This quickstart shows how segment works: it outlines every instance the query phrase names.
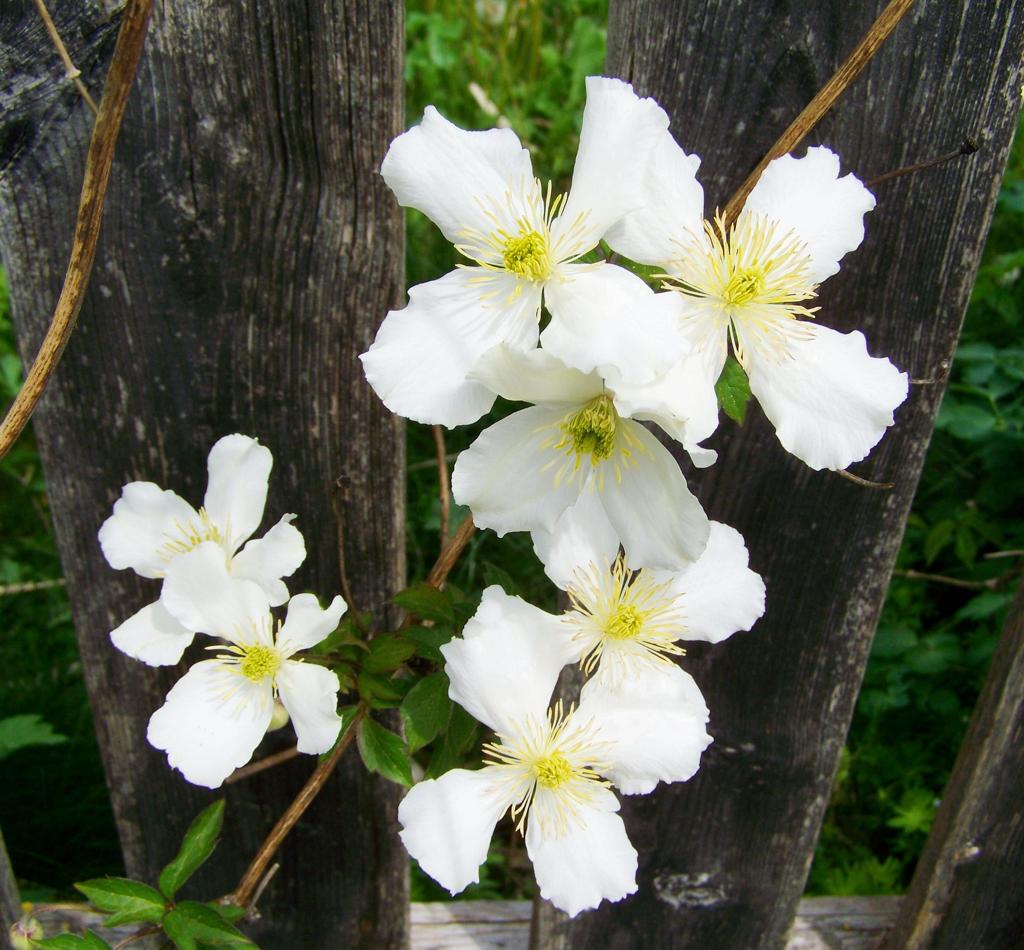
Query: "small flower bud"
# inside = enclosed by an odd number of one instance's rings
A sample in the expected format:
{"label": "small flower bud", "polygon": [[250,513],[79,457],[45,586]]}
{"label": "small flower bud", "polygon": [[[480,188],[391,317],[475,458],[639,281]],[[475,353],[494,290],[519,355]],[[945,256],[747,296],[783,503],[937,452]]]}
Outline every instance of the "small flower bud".
{"label": "small flower bud", "polygon": [[44,939],[44,929],[39,921],[29,916],[25,916],[15,923],[10,929],[9,933],[11,945],[15,950],[31,950],[34,941]]}
{"label": "small flower bud", "polygon": [[288,711],[279,700],[275,700],[274,707],[270,723],[268,727],[268,732],[279,729],[288,724],[290,717]]}

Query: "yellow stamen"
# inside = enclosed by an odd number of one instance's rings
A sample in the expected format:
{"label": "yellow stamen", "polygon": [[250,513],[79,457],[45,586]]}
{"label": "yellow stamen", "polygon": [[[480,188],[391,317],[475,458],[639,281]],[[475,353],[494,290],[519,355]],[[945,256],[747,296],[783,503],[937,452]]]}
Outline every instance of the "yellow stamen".
{"label": "yellow stamen", "polygon": [[214,523],[204,508],[200,508],[198,513],[199,517],[199,523],[192,521],[185,524],[175,521],[177,535],[169,534],[165,535],[168,539],[159,550],[160,555],[164,561],[169,561],[174,557],[192,550],[207,541],[213,541],[223,547],[226,542],[226,532]]}
{"label": "yellow stamen", "polygon": [[502,252],[503,263],[505,270],[527,280],[542,282],[550,276],[552,268],[546,237],[535,230],[530,230],[513,237],[506,238]]}
{"label": "yellow stamen", "polygon": [[259,682],[268,676],[274,677],[281,666],[281,657],[278,651],[272,647],[258,644],[242,648],[243,653],[239,663],[239,670],[242,675],[254,682]]}
{"label": "yellow stamen", "polygon": [[577,466],[582,456],[589,455],[593,466],[610,457],[614,449],[618,417],[611,398],[603,394],[594,398],[581,409],[573,413],[563,421],[561,428],[567,438],[566,444],[571,442],[572,450],[577,456]]}
{"label": "yellow stamen", "polygon": [[567,782],[573,775],[572,767],[562,754],[556,751],[534,763],[533,770],[538,783],[548,788],[555,789]]}

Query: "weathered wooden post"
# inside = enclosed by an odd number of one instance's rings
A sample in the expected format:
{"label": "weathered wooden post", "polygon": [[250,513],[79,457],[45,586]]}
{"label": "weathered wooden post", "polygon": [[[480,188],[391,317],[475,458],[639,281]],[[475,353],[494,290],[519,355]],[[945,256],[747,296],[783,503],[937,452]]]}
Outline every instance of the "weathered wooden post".
{"label": "weathered wooden post", "polygon": [[[711,443],[720,453],[718,464],[693,480],[710,515],[741,530],[768,588],[767,612],[754,631],[709,649],[695,644],[683,662],[708,697],[714,742],[694,780],[624,804],[623,815],[640,858],[637,896],[570,921],[543,905],[534,924],[535,944],[547,947],[778,947],[802,893],[882,602],[933,427],[1020,105],[1024,10],[1010,0],[918,2],[862,76],[804,144],[828,143],[862,179],[955,149],[967,136],[979,138],[982,150],[971,159],[878,185],[878,207],[867,219],[867,240],[820,290],[820,321],[839,330],[863,329],[873,354],[890,356],[915,381],[894,427],[857,473],[874,481],[896,483],[892,491],[861,487],[828,472],[815,473],[781,449],[759,410],[752,410],[742,430],[728,423]],[[667,107],[679,143],[701,157],[707,211],[720,207],[867,30],[884,5],[823,2],[788,7],[752,2],[617,0],[612,6],[607,73],[625,78]]]}
{"label": "weathered wooden post", "polygon": [[[365,386],[356,356],[367,348],[379,319],[402,294],[402,217],[376,172],[381,156],[402,124],[403,11],[398,0],[324,0],[308,4],[242,4],[205,0],[156,3],[145,52],[119,141],[96,266],[76,334],[35,418],[87,681],[129,874],[150,879],[173,854],[189,819],[216,795],[190,787],[145,740],[146,721],[175,677],[131,662],[110,647],[107,632],[153,597],[154,585],[107,567],[96,543],[97,529],[126,480],[149,479],[198,501],[203,494],[207,448],[220,436],[237,430],[260,438],[276,456],[268,512],[298,511],[310,556],[289,587],[330,596],[339,591],[339,545],[331,501],[340,500],[347,570],[358,607],[379,613],[404,580],[402,533],[404,461],[400,426]],[[92,115],[62,72],[32,0],[9,0],[0,12],[0,57],[5,111],[0,119],[0,256],[8,270],[22,354],[31,361],[47,323],[66,264]],[[406,857],[394,833],[398,788],[345,761],[279,854],[281,869],[259,901],[263,919],[251,929],[263,946],[401,947],[407,936]],[[304,757],[229,787],[224,843],[198,882],[204,895],[230,892],[267,831],[314,766]],[[51,11],[88,88],[98,97],[123,4],[107,0],[51,0]]]}

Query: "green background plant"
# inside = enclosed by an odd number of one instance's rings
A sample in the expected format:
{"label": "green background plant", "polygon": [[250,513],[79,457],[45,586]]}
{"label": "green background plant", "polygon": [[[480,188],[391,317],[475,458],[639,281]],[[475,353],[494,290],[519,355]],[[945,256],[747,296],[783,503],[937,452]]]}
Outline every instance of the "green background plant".
{"label": "green background plant", "polygon": [[[1024,550],[1024,480],[1024,349],[1020,345],[1024,306],[1024,144],[1017,139],[931,449],[885,607],[811,875],[809,892],[839,894],[899,893],[909,879],[985,673],[1017,578],[1018,557],[990,555]],[[607,0],[412,0],[407,16],[407,119],[414,123],[429,102],[466,128],[511,124],[534,155],[537,173],[563,190],[570,177],[584,98],[584,76],[602,71]],[[9,717],[36,715],[68,742],[9,749],[3,771],[19,779],[0,783],[0,824],[28,899],[71,894],[72,881],[123,873],[64,591],[53,588],[0,597],[0,727]],[[30,434],[0,466],[0,585],[61,577],[38,456]],[[494,582],[551,610],[555,596],[521,534],[497,541],[489,531],[476,534],[452,578],[457,591],[476,591]],[[437,554],[440,517],[430,428],[409,424],[408,551],[411,577],[422,577]],[[413,689],[401,705],[423,733],[445,730],[430,717],[447,716],[446,731],[426,760],[431,771],[473,758],[478,729],[457,707],[448,712]],[[479,883],[463,894],[467,899],[529,896],[533,877],[509,824],[500,826]],[[434,279],[453,268],[455,253],[425,218],[408,214],[408,283]],[[4,287],[0,284],[0,405],[13,397],[21,381]],[[438,657],[429,627],[403,631],[423,662]],[[415,873],[413,899],[444,899],[448,895],[424,875]],[[483,424],[446,434],[452,455],[471,442]],[[906,575],[923,572],[969,583],[969,588]],[[37,807],[41,788],[48,790],[46,811]],[[452,528],[466,515],[455,507]],[[472,598],[459,605],[462,620]]]}

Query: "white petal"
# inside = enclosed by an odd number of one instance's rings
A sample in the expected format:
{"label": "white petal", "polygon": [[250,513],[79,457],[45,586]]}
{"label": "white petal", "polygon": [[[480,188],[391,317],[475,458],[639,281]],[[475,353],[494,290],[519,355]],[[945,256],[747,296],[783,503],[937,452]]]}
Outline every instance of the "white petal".
{"label": "white petal", "polygon": [[678,569],[696,560],[704,550],[709,532],[709,522],[697,499],[691,494],[679,466],[665,447],[640,424],[631,420],[621,420],[620,425],[640,444],[627,464],[619,465],[619,477],[605,477],[600,492],[601,501],[609,520],[620,537],[628,562],[635,567]]}
{"label": "white petal", "polygon": [[586,265],[563,265],[545,287],[545,297],[552,319],[541,335],[542,346],[570,366],[585,372],[599,371],[603,376],[621,380],[638,383],[651,381],[680,358],[687,347],[678,324],[678,294],[655,294],[641,278],[622,268],[610,264]]}
{"label": "white petal", "polygon": [[190,552],[178,556],[169,564],[161,595],[161,602],[174,618],[188,628],[235,642],[251,643],[258,640],[270,646],[269,603],[263,589],[251,581],[232,578],[228,572],[224,551],[215,542],[204,542]]}
{"label": "white petal", "polygon": [[578,651],[573,645],[571,631],[560,619],[502,591],[499,586],[485,588],[478,611],[465,626],[462,638],[456,638],[441,647],[450,683],[449,696],[474,717],[496,731],[509,735],[516,734],[515,724],[531,716],[540,723],[545,720],[550,699],[562,667],[577,657]]}
{"label": "white petal", "polygon": [[496,202],[503,204],[507,191],[519,192],[533,177],[529,154],[511,130],[466,131],[456,126],[439,114],[433,106],[427,106],[421,123],[393,140],[382,164],[381,174],[402,205],[422,211],[439,227],[449,241],[457,244],[464,229],[476,228],[490,233],[495,226],[485,213]]}
{"label": "white petal", "polygon": [[674,293],[656,295],[675,307],[684,337],[691,348],[662,375],[646,383],[630,385],[628,381],[615,382],[615,405],[623,415],[655,422],[671,436],[688,448],[708,438],[718,427],[719,409],[715,386],[725,364],[727,353],[727,335],[724,327],[716,327],[697,317],[684,318],[687,306],[682,295]]}
{"label": "white petal", "polygon": [[479,868],[486,859],[495,824],[512,802],[503,800],[494,768],[489,767],[477,771],[451,770],[437,779],[420,782],[409,791],[399,806],[398,818],[402,828],[400,836],[407,850],[425,872],[454,895],[479,879]]}
{"label": "white petal", "polygon": [[875,207],[875,198],[852,173],[839,178],[840,158],[826,147],[811,147],[802,159],[787,155],[776,159],[767,166],[745,203],[743,213],[758,213],[795,231],[806,244],[812,259],[810,280],[819,282],[839,271],[839,259],[860,245],[864,236],[863,215]]}
{"label": "white petal", "polygon": [[[649,666],[631,665],[629,676],[616,679],[614,688],[608,685],[612,677],[592,679],[582,689],[578,717],[592,717],[599,731],[599,740],[609,743],[609,751],[602,756],[609,767],[600,772],[625,794],[643,794],[652,791],[659,781],[672,782],[688,780],[698,770],[702,752],[712,741],[706,730],[708,710],[699,689],[691,677],[678,667],[668,662]],[[602,657],[602,672],[607,658]]]}
{"label": "white petal", "polygon": [[536,347],[541,293],[539,286],[517,281],[513,276],[480,268],[462,268],[439,279],[410,289],[408,306],[387,315],[371,348],[361,356],[367,381],[390,410],[414,421],[451,427],[474,422],[494,405],[494,392],[478,380],[466,376],[483,353],[502,342],[519,351]]}
{"label": "white petal", "polygon": [[182,625],[157,601],[143,608],[110,633],[110,637],[115,647],[129,656],[152,666],[173,665],[179,661],[184,651],[194,639],[194,632]]}
{"label": "white petal", "polygon": [[297,746],[300,753],[317,754],[329,751],[337,739],[342,721],[337,712],[337,696],[340,686],[337,675],[332,671],[315,664],[285,660],[277,672],[276,681],[281,701],[290,715],[298,739]]}
{"label": "white petal", "polygon": [[142,576],[150,578],[161,577],[169,557],[166,552],[160,553],[165,545],[180,534],[179,526],[187,526],[198,520],[198,514],[191,505],[172,491],[163,489],[151,482],[133,482],[124,486],[121,497],[114,504],[113,513],[101,526],[98,537],[103,553],[111,567],[118,569],[130,568]]}
{"label": "white petal", "polygon": [[233,577],[254,581],[262,587],[272,606],[280,605],[288,599],[288,591],[281,578],[289,576],[305,561],[306,551],[303,535],[291,523],[297,516],[293,514],[285,514],[262,538],[250,540],[232,560],[230,571]]}
{"label": "white petal", "polygon": [[532,536],[535,552],[543,564],[545,572],[558,587],[565,591],[577,569],[593,564],[601,571],[609,569],[618,552],[619,538],[606,515],[598,493],[594,490],[581,493],[578,501],[559,517],[552,532],[534,531]]}
{"label": "white petal", "polygon": [[148,742],[156,748],[167,752],[170,766],[179,769],[188,781],[211,788],[219,787],[231,772],[247,763],[268,728],[273,710],[273,697],[269,683],[256,684],[247,680],[227,665],[216,659],[197,663],[169,692],[165,704],[151,716],[147,733]]}
{"label": "white petal", "polygon": [[661,133],[646,167],[639,166],[631,173],[641,181],[642,206],[625,217],[608,231],[605,239],[614,250],[633,260],[648,264],[662,264],[677,256],[688,234],[702,234],[704,194],[695,176],[701,160],[697,157],[685,155],[669,131]]}
{"label": "white petal", "polygon": [[686,639],[717,643],[739,630],[749,630],[765,610],[765,585],[760,576],[748,568],[748,552],[738,531],[724,524],[712,521],[707,547],[696,563],[679,574],[673,584],[673,591],[682,597],[682,608],[686,617]]}
{"label": "white petal", "polygon": [[814,469],[843,469],[865,457],[894,422],[893,411],[907,398],[908,378],[887,359],[868,356],[865,338],[859,331],[843,334],[816,324],[807,323],[807,338],[790,340],[788,357],[766,358],[750,349],[749,386],[773,425],[784,448]]}
{"label": "white petal", "polygon": [[[662,134],[667,134],[669,120],[667,114],[653,99],[637,97],[631,86],[617,79],[587,77],[587,97],[571,187],[564,209],[551,230],[556,246],[560,236],[565,235],[564,248],[579,254],[594,246],[607,230],[627,212],[641,205],[637,170],[646,164]],[[563,247],[558,247],[557,254],[560,261],[566,257]]]}
{"label": "white petal", "polygon": [[211,519],[221,530],[227,540],[226,547],[232,552],[257,529],[263,516],[270,473],[273,463],[271,452],[252,438],[238,434],[222,437],[212,448],[208,458],[209,481],[203,505]]}
{"label": "white petal", "polygon": [[602,900],[617,901],[636,891],[637,853],[629,841],[622,819],[615,812],[619,806],[613,794],[603,789],[596,808],[580,809],[585,827],[574,826],[562,837],[546,839],[541,833],[539,824],[529,823],[526,838],[527,848],[542,897],[572,917],[584,910],[597,907]]}
{"label": "white petal", "polygon": [[290,656],[300,650],[308,649],[316,645],[337,628],[340,619],[347,609],[347,605],[341,596],[335,596],[330,605],[326,609],[322,609],[316,596],[309,593],[303,593],[292,597],[289,602],[285,621],[277,635],[277,646],[284,656]]}
{"label": "white petal", "polygon": [[542,447],[551,441],[552,428],[557,426],[572,407],[556,408],[535,406],[514,413],[486,429],[467,450],[460,454],[453,469],[451,487],[456,501],[472,510],[475,523],[480,527],[494,529],[500,536],[511,530],[552,530],[559,515],[577,499],[580,489],[576,481],[563,478],[556,484],[554,469],[544,467],[561,458],[561,453]]}
{"label": "white petal", "polygon": [[540,349],[522,351],[506,346],[497,346],[482,356],[470,375],[496,393],[509,400],[545,404],[584,403],[602,392],[604,388],[601,378],[593,372],[584,373],[569,367],[553,353]]}

